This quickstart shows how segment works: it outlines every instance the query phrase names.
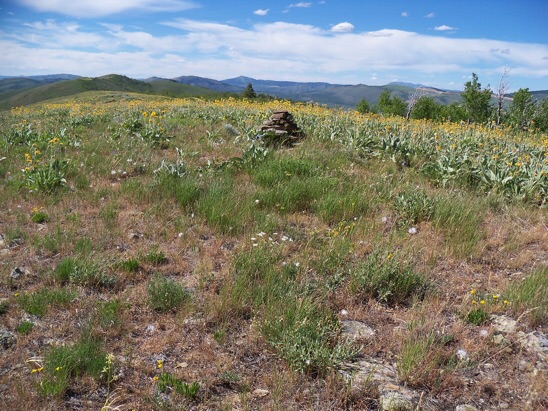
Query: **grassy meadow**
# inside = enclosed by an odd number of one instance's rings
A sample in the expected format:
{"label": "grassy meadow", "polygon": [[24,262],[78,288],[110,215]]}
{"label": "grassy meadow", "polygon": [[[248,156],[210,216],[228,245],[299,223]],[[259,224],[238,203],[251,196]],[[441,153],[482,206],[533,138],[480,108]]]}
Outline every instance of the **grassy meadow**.
{"label": "grassy meadow", "polygon": [[[117,92],[87,92],[70,99],[0,111],[0,326],[17,339],[4,338],[0,366],[0,395],[5,409],[204,410],[351,410],[380,409],[379,394],[374,388],[354,392],[340,370],[345,365],[368,357],[396,367],[399,385],[411,388],[442,410],[454,410],[458,404],[472,404],[481,410],[546,408],[546,369],[535,353],[522,348],[517,332],[498,337],[492,326],[494,315],[512,317],[521,332],[546,336],[548,308],[548,225],[548,135],[493,127],[387,118],[305,104],[275,101],[172,99]],[[289,110],[306,137],[292,148],[256,138],[258,127],[278,109]],[[345,320],[362,321],[375,331],[374,338],[349,339],[342,333]]]}

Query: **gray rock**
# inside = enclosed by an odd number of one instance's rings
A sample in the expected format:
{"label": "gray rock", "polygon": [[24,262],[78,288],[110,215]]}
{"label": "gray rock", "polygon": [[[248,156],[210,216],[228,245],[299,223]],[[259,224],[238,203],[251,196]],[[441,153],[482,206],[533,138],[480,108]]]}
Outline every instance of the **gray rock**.
{"label": "gray rock", "polygon": [[491,315],[492,324],[496,331],[503,333],[515,333],[517,326],[517,321],[509,317],[502,315]]}
{"label": "gray rock", "polygon": [[367,339],[371,338],[375,336],[375,330],[364,323],[359,321],[351,320],[342,320],[342,335],[348,339],[353,340]]}
{"label": "gray rock", "polygon": [[408,389],[390,384],[384,387],[379,399],[381,411],[412,411],[416,409],[417,401],[417,397],[416,393]]}
{"label": "gray rock", "polygon": [[501,345],[505,340],[503,335],[501,334],[497,334],[493,336],[493,342],[498,345]]}
{"label": "gray rock", "polygon": [[0,328],[0,347],[1,347],[5,350],[6,350],[15,345],[17,341],[17,338],[14,333],[11,332],[4,328]]}
{"label": "gray rock", "polygon": [[6,246],[6,244],[4,238],[2,234],[0,234],[0,248],[5,248]]}
{"label": "gray rock", "polygon": [[26,274],[27,274],[27,272],[24,268],[16,267],[15,267],[10,274],[10,278],[15,279],[17,279],[21,277]]}
{"label": "gray rock", "polygon": [[397,381],[397,371],[392,365],[384,364],[378,360],[371,358],[367,360],[362,360],[351,364],[347,364],[348,369],[342,372],[344,378],[351,382],[351,390],[360,390],[372,384],[376,386],[383,385]]}
{"label": "gray rock", "polygon": [[525,350],[535,354],[542,360],[545,361],[548,354],[548,340],[544,334],[540,332],[536,333],[535,332],[525,333],[520,331],[516,334],[519,343]]}
{"label": "gray rock", "polygon": [[532,372],[533,370],[533,366],[530,362],[523,360],[521,360],[518,365],[518,369],[521,373]]}
{"label": "gray rock", "polygon": [[143,237],[143,234],[138,232],[129,232],[127,238],[130,240],[138,240]]}
{"label": "gray rock", "polygon": [[394,366],[384,363],[377,359],[371,358],[353,363],[345,364],[343,369],[339,371],[343,377],[349,384],[351,396],[357,398],[367,395],[371,395],[371,392],[379,392],[380,410],[385,411],[400,411],[415,410],[419,406],[421,410],[435,410],[439,409],[433,399],[422,398],[419,392],[410,389],[399,385],[397,371]]}
{"label": "gray rock", "polygon": [[478,410],[475,406],[467,404],[462,404],[464,405],[458,405],[455,409],[455,411],[478,411]]}
{"label": "gray rock", "polygon": [[270,394],[270,393],[268,390],[264,389],[258,389],[260,388],[256,389],[252,392],[252,396],[261,398],[266,396]]}

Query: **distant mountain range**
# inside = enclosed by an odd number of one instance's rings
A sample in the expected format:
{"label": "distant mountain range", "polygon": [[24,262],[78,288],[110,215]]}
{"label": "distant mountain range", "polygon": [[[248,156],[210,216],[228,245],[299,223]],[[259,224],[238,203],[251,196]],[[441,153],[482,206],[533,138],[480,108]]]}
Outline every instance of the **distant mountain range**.
{"label": "distant mountain range", "polygon": [[[193,96],[210,97],[227,96],[233,93],[242,93],[250,83],[256,93],[269,95],[279,98],[316,103],[353,109],[363,98],[372,104],[376,103],[383,90],[390,90],[392,94],[406,100],[418,89],[424,95],[433,97],[438,103],[447,104],[461,100],[460,91],[443,90],[411,83],[395,82],[382,86],[370,86],[362,84],[353,85],[347,84],[334,84],[322,82],[302,82],[261,80],[243,76],[222,80],[217,80],[196,76],[182,76],[170,79],[155,77],[139,80],[115,74],[92,78],[66,74],[56,74],[37,76],[20,76],[16,77],[0,76],[0,108],[4,109],[16,106],[20,106],[94,90],[117,91],[162,95],[174,97],[188,97]],[[548,90],[532,92],[537,99],[548,98]]]}

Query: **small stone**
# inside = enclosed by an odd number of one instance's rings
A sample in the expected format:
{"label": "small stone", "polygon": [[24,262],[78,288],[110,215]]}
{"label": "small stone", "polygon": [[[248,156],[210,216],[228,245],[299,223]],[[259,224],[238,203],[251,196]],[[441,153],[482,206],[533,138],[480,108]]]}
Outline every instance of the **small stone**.
{"label": "small stone", "polygon": [[385,411],[412,411],[416,408],[412,397],[408,396],[401,392],[397,391],[387,391],[380,396],[380,410]]}
{"label": "small stone", "polygon": [[128,235],[128,239],[132,240],[136,240],[140,239],[143,235],[141,233],[135,232],[130,232]]}
{"label": "small stone", "polygon": [[499,403],[499,409],[508,409],[510,405],[506,402],[503,402]]}
{"label": "small stone", "polygon": [[501,334],[497,334],[493,336],[493,342],[498,345],[502,344],[504,341],[504,336]]}
{"label": "small stone", "polygon": [[2,234],[0,234],[0,248],[2,248],[6,247],[6,244],[4,238]]}
{"label": "small stone", "polygon": [[152,334],[154,333],[156,329],[154,325],[150,324],[146,326],[145,332],[148,334]]}
{"label": "small stone", "polygon": [[530,372],[534,371],[533,370],[533,366],[530,362],[523,360],[522,359],[519,363],[518,368],[519,371],[523,373]]}
{"label": "small stone", "polygon": [[455,411],[478,411],[478,410],[475,406],[468,404],[464,404],[462,405],[458,405],[455,409]]}
{"label": "small stone", "polygon": [[11,332],[4,328],[0,328],[0,347],[1,347],[5,350],[6,350],[15,345],[17,341],[17,337]]}
{"label": "small stone", "polygon": [[268,390],[264,389],[256,389],[252,392],[252,396],[261,398],[266,396],[269,395],[270,392]]}
{"label": "small stone", "polygon": [[11,278],[13,279],[17,279],[23,276],[26,272],[25,270],[19,267],[15,267],[12,271],[10,275]]}
{"label": "small stone", "polygon": [[354,340],[365,338],[369,338],[374,337],[376,331],[364,323],[359,321],[351,320],[343,320],[342,323],[342,334],[349,339]]}

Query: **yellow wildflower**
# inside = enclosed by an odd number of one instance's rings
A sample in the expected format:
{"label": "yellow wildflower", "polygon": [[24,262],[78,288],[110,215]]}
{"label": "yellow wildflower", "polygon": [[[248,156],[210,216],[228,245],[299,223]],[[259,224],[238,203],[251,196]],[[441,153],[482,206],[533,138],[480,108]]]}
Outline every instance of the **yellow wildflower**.
{"label": "yellow wildflower", "polygon": [[480,300],[480,304],[483,305],[485,304],[485,300]]}

